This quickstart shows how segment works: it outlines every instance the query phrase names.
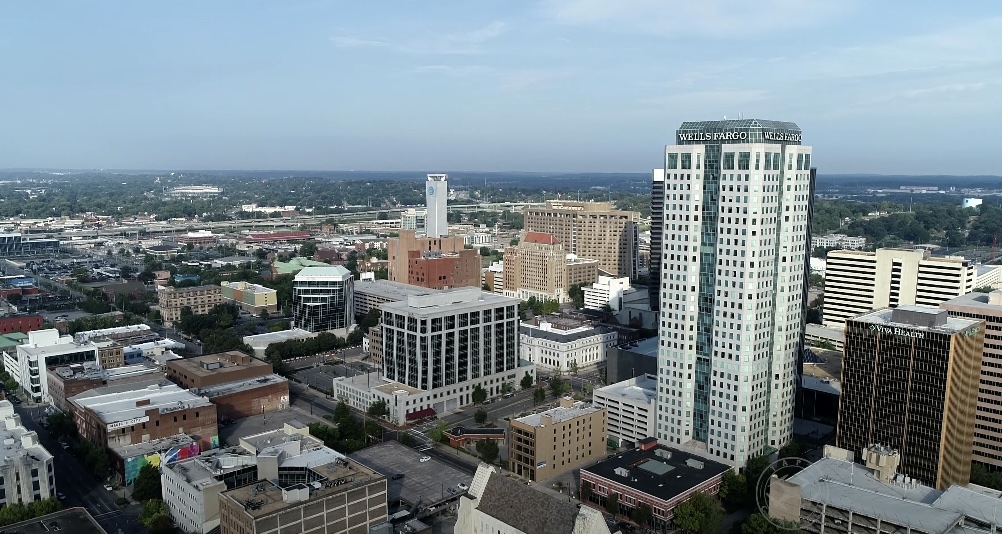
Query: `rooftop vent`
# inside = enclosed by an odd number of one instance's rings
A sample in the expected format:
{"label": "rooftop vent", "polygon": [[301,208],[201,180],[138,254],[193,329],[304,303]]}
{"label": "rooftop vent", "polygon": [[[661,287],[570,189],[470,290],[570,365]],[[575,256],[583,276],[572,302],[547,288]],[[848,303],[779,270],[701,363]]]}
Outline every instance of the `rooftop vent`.
{"label": "rooftop vent", "polygon": [[655,456],[665,459],[671,459],[672,455],[671,451],[663,449],[656,449],[655,452]]}
{"label": "rooftop vent", "polygon": [[704,467],[704,462],[697,460],[693,459],[689,459],[686,461],[686,465],[692,468],[697,469],[703,469]]}
{"label": "rooftop vent", "polygon": [[629,478],[630,474],[629,470],[623,467],[618,467],[614,469],[615,474],[627,478]]}

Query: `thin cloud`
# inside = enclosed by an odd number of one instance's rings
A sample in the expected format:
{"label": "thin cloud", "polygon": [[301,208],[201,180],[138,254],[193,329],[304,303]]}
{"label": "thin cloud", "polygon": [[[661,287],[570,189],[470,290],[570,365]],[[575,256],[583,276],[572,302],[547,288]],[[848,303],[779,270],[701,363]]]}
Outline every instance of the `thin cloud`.
{"label": "thin cloud", "polygon": [[348,35],[340,35],[330,38],[338,48],[385,48],[400,53],[434,55],[471,55],[487,53],[486,45],[506,33],[508,27],[502,22],[496,21],[482,27],[464,32],[438,33],[432,33],[395,40],[378,37],[371,38]]}

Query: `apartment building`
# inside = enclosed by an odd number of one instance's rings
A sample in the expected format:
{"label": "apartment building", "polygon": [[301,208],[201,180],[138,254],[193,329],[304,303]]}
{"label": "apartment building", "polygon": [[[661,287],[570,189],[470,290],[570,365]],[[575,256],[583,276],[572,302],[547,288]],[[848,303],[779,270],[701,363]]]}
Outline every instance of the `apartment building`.
{"label": "apartment building", "polygon": [[639,239],[638,232],[640,213],[632,211],[614,210],[609,202],[579,202],[550,200],[544,207],[529,207],[524,212],[524,226],[526,231],[550,234],[563,243],[567,252],[585,258],[598,259],[600,269],[618,276],[630,278],[637,276]]}
{"label": "apartment building", "polygon": [[617,443],[621,447],[639,444],[643,439],[656,436],[657,411],[656,407],[657,387],[657,376],[646,374],[594,390],[592,399],[594,406],[606,409],[606,423],[608,439]]}
{"label": "apartment building", "polygon": [[875,443],[895,449],[902,455],[900,470],[904,475],[940,489],[969,482],[985,325],[984,321],[949,316],[946,310],[922,306],[904,305],[897,308],[876,311],[847,321],[836,442],[838,447],[852,451],[861,451]]}
{"label": "apartment building", "polygon": [[[418,252],[419,256],[426,253],[457,254],[465,250],[465,244],[462,236],[451,237],[447,235],[440,237],[417,237],[414,230],[401,230],[398,238],[391,238],[387,240],[388,268],[388,274],[389,280],[406,284],[419,285],[412,281],[408,271],[412,257],[411,252]],[[473,278],[479,279],[480,266],[477,262],[475,274],[460,273],[459,277],[465,279]]]}
{"label": "apartment building", "polygon": [[559,372],[569,372],[575,370],[595,367],[606,361],[606,350],[618,344],[618,335],[614,330],[584,321],[560,317],[537,318],[520,324],[520,358],[532,363],[538,367]]}
{"label": "apartment building", "polygon": [[17,383],[30,399],[35,402],[49,401],[49,369],[64,365],[98,361],[98,346],[91,341],[77,342],[70,336],[62,336],[54,329],[30,331],[26,339],[19,345],[3,348],[4,369]]}
{"label": "apartment building", "polygon": [[571,301],[568,291],[575,285],[590,285],[598,280],[599,260],[580,258],[570,252],[554,235],[537,232],[525,232],[518,245],[506,248],[504,254],[504,275],[503,290],[505,296],[526,300],[533,297],[540,300],[555,300],[562,303]]}
{"label": "apartment building", "polygon": [[988,294],[975,292],[960,296],[939,305],[953,317],[961,317],[985,322],[984,345],[982,355],[974,427],[973,461],[984,465],[992,471],[1002,469],[1002,383],[999,379],[1002,366],[1002,291],[996,290]]}
{"label": "apartment building", "polygon": [[504,288],[504,264],[503,260],[491,263],[488,267],[481,270],[481,286],[487,290],[497,294],[503,294]]}
{"label": "apartment building", "polygon": [[511,420],[509,443],[509,468],[513,473],[530,481],[546,480],[592,463],[606,455],[606,409],[565,398],[560,400],[560,407]]}
{"label": "apartment building", "polygon": [[55,497],[57,493],[54,477],[53,456],[41,444],[36,432],[27,430],[21,423],[20,415],[16,414],[10,401],[0,399],[0,439],[4,444],[0,451],[0,506],[18,503],[27,505],[37,500]]}
{"label": "apartment building", "polygon": [[426,228],[427,214],[427,209],[408,208],[407,210],[401,212],[400,227],[401,230],[412,230],[424,233]]}
{"label": "apartment building", "polygon": [[161,316],[165,326],[171,327],[180,320],[181,310],[186,307],[190,308],[193,314],[207,314],[216,305],[224,302],[221,287],[212,285],[179,288],[168,286],[158,288],[158,297]]}
{"label": "apartment building", "polygon": [[584,299],[584,309],[603,310],[607,307],[614,312],[620,311],[623,307],[623,294],[631,289],[630,279],[627,277],[617,278],[599,275],[597,281],[591,285],[582,288]]}
{"label": "apartment building", "polygon": [[222,296],[224,300],[235,304],[248,313],[259,315],[263,312],[276,313],[279,308],[277,300],[277,291],[267,287],[242,281],[228,282],[220,282]]}
{"label": "apartment building", "polygon": [[972,262],[960,257],[932,257],[927,250],[886,248],[870,252],[850,250],[830,251],[827,256],[823,318],[825,326],[841,329],[847,319],[878,309],[914,304],[926,306],[937,306],[955,297],[969,293],[976,287],[976,269]]}

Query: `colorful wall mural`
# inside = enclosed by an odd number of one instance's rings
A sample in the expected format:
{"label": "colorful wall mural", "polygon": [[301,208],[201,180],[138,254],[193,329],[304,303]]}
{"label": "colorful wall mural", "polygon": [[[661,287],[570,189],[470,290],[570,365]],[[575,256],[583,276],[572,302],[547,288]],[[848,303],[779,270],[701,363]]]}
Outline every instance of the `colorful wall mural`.
{"label": "colorful wall mural", "polygon": [[123,476],[126,485],[130,485],[134,482],[143,466],[148,465],[159,467],[162,461],[168,464],[197,456],[201,452],[211,450],[219,447],[219,436],[210,436],[189,444],[172,448],[162,453],[152,453],[145,455],[140,455],[130,458],[123,459]]}

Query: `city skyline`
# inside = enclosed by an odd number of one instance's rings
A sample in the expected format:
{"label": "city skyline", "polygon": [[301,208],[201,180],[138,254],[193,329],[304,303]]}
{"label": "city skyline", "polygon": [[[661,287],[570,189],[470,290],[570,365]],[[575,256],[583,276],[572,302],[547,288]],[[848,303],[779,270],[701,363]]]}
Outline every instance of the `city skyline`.
{"label": "city skyline", "polygon": [[366,4],[302,2],[277,4],[181,3],[164,6],[81,4],[53,8],[45,2],[0,7],[0,45],[11,80],[0,93],[11,105],[0,143],[0,166],[7,168],[446,170],[573,172],[643,172],[660,164],[652,155],[675,141],[671,126],[686,120],[765,117],[795,122],[811,134],[804,142],[820,148],[816,159],[826,173],[929,174],[1002,174],[991,155],[991,122],[1002,110],[992,95],[1002,82],[997,70],[1002,48],[995,35],[1002,26],[1002,10],[992,3],[972,2],[957,6],[849,2],[793,3],[776,0],[747,5],[729,1],[687,3],[638,0],[614,3],[547,0],[540,2],[410,5],[382,9]]}

